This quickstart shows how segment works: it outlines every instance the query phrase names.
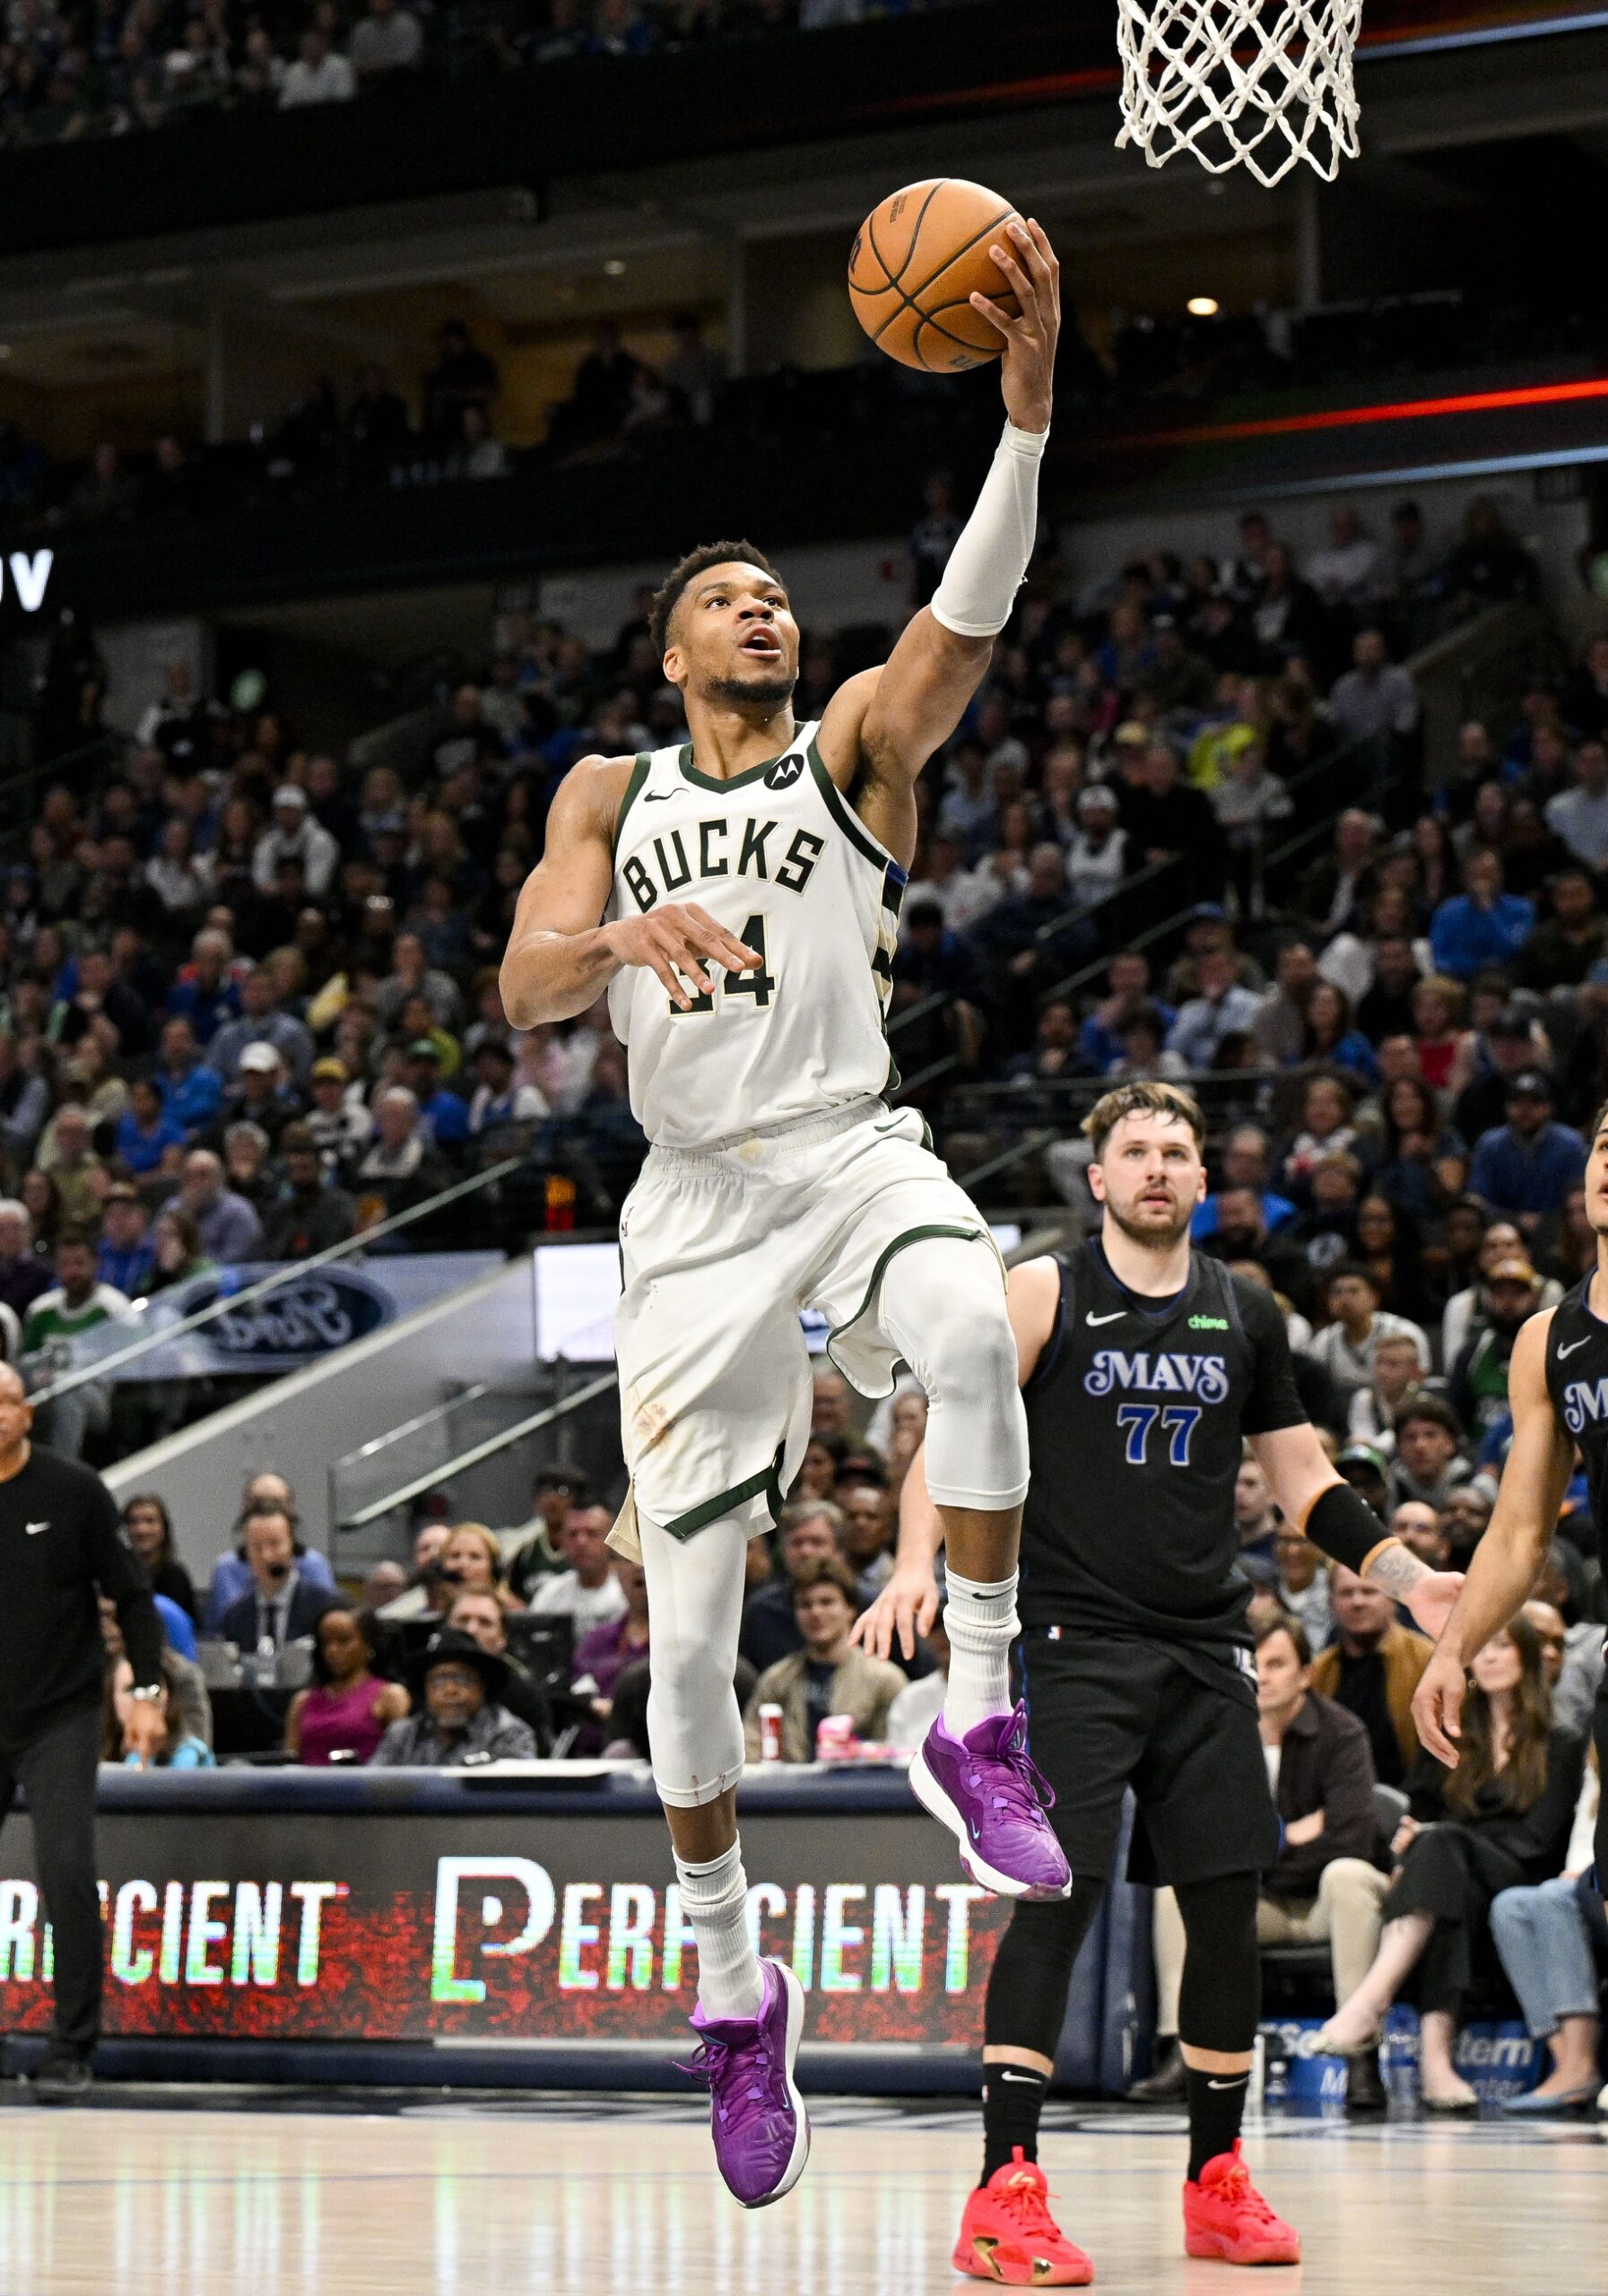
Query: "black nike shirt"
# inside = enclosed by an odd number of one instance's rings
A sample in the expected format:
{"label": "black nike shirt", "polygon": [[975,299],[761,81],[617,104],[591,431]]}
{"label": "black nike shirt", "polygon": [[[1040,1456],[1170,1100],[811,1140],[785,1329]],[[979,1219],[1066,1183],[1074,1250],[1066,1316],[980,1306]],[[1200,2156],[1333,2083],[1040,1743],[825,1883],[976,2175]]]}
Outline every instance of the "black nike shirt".
{"label": "black nike shirt", "polygon": [[124,1534],[116,1503],[101,1479],[86,1466],[35,1446],[21,1472],[0,1484],[0,1742],[16,1744],[72,1710],[100,1702],[106,1667],[97,1596],[102,1593],[115,1604],[136,1684],[161,1679],[162,1630],[142,1565]]}
{"label": "black nike shirt", "polygon": [[1169,1300],[1133,1294],[1114,1276],[1097,1237],[1061,1261],[1061,1298],[1054,1333],[1025,1388],[1031,1480],[1023,1514],[1019,1612],[1029,1631],[1057,1626],[1126,1633],[1177,1644],[1232,1646],[1248,1641],[1243,1620],[1251,1588],[1235,1566],[1239,1547],[1233,1498],[1245,1437],[1305,1423],[1282,1313],[1271,1293],[1192,1250],[1186,1285]]}

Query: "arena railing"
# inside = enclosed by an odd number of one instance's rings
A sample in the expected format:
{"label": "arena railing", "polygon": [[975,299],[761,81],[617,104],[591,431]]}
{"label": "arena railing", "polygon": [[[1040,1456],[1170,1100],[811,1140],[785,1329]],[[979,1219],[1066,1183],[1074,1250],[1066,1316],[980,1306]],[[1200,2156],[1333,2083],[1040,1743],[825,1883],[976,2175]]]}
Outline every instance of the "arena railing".
{"label": "arena railing", "polygon": [[522,1169],[525,1160],[516,1157],[501,1161],[456,1183],[430,1198],[340,1243],[287,1265],[240,1291],[222,1295],[195,1313],[143,1334],[128,1345],[71,1370],[30,1394],[30,1402],[39,1407],[211,1325],[216,1320],[267,1298],[288,1284],[302,1282],[310,1273],[361,1255],[380,1240],[439,1214],[451,1205],[486,1190]]}
{"label": "arena railing", "polygon": [[336,1532],[355,1532],[369,1525],[539,1432],[561,1422],[618,1386],[618,1371],[613,1366],[567,1394],[408,1481],[350,1514],[331,1518]]}
{"label": "arena railing", "polygon": [[[985,1160],[954,1174],[958,1183],[975,1197],[984,1183],[1029,1162],[1078,1131],[1083,1117],[1109,1085],[1106,1078],[1084,1077],[1045,1080],[1022,1086],[1005,1083],[981,1083],[967,1088],[960,1097],[967,1115],[954,1128],[986,1132],[999,1129],[1009,1118],[1011,1096],[1035,1101],[1031,1128],[989,1154]],[[1243,1120],[1265,1121],[1266,1101],[1282,1086],[1289,1086],[1292,1072],[1282,1068],[1221,1071],[1191,1071],[1175,1079],[1199,1100],[1211,1131],[1223,1114],[1219,1104],[1226,1100],[1254,1103],[1262,1113]]]}

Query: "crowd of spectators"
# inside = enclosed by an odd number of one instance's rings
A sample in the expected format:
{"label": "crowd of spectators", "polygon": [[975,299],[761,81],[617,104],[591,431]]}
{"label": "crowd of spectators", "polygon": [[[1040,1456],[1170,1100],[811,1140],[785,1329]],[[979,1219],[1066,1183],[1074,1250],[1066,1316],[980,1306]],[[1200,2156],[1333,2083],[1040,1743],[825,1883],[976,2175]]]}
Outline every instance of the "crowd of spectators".
{"label": "crowd of spectators", "polygon": [[[944,762],[920,785],[923,837],[906,900],[895,977],[895,1039],[922,1065],[943,1056],[1030,1088],[1042,1081],[1162,1070],[1291,1065],[1320,1055],[1370,1082],[1387,1000],[1375,977],[1379,955],[1404,1013],[1410,981],[1432,970],[1467,988],[1482,972],[1532,973],[1543,951],[1568,972],[1550,883],[1592,834],[1593,787],[1608,787],[1608,758],[1589,737],[1591,674],[1528,697],[1518,728],[1464,727],[1454,775],[1436,792],[1423,788],[1421,701],[1402,657],[1433,622],[1533,593],[1535,570],[1490,500],[1468,507],[1460,535],[1431,534],[1419,505],[1403,500],[1377,535],[1348,505],[1334,509],[1328,542],[1299,560],[1257,511],[1241,518],[1235,547],[1220,556],[1152,552],[1082,604],[1056,594],[1052,557],[1021,607]],[[1201,921],[1181,963],[1162,978],[1125,966],[1121,987],[1091,1015],[1056,993],[1103,952],[1194,903]],[[910,539],[913,596],[930,596],[960,523],[942,475]],[[1303,841],[1340,789],[1358,796],[1328,854]],[[1256,1015],[1296,941],[1313,956],[1297,983]],[[1529,744],[1539,730],[1543,768],[1535,780]],[[1534,957],[1520,953],[1537,924],[1544,929]]]}
{"label": "crowd of spectators", "polygon": [[[575,758],[593,749],[631,750],[680,734],[680,704],[652,658],[641,598],[616,643],[595,654],[559,628],[514,617],[482,681],[448,691],[387,763],[354,768],[308,741],[267,701],[231,708],[174,661],[137,729],[98,776],[76,770],[38,791],[37,818],[13,827],[0,885],[0,1344],[42,1374],[61,1364],[79,1334],[217,1265],[304,1257],[422,1206],[458,1181],[511,1159],[561,1178],[569,1215],[595,1224],[613,1216],[645,1148],[627,1102],[623,1059],[601,1005],[564,1028],[516,1034],[504,1015],[496,977],[519,887],[540,852],[551,793]],[[80,625],[48,677],[43,706],[80,725],[105,682]],[[92,1383],[64,1397],[49,1438],[68,1450],[115,1446],[107,1396]],[[461,1232],[435,1213],[385,1240],[390,1248],[438,1248]],[[475,1233],[497,1233],[480,1202]]]}
{"label": "crowd of spectators", "polygon": [[917,12],[953,0],[473,0],[470,5],[437,5],[429,0],[317,0],[297,6],[241,4],[243,0],[138,0],[131,6],[33,0],[10,14],[0,52],[0,140],[17,145],[119,135],[167,126],[224,109],[283,109],[352,100],[395,74],[536,69],[580,57],[637,58],[689,45]]}
{"label": "crowd of spectators", "polygon": [[[1291,1210],[1266,1222],[1301,1313],[1324,1319],[1319,1279],[1335,1257],[1367,1258],[1412,1310],[1470,1251],[1463,1197],[1518,1222],[1525,1251],[1561,1250],[1573,1141],[1608,1063],[1596,871],[1608,858],[1608,643],[1562,685],[1526,695],[1516,727],[1465,727],[1455,777],[1418,817],[1418,697],[1394,655],[1420,595],[1500,596],[1528,585],[1528,562],[1486,503],[1470,509],[1463,539],[1430,538],[1404,503],[1385,546],[1340,508],[1331,544],[1300,567],[1255,513],[1221,561],[1153,554],[1085,600],[1065,597],[1051,547],[961,728],[920,783],[921,832],[895,965],[892,1039],[906,1072],[936,1048],[998,1087],[1013,1118],[1065,1114],[1066,1088],[1146,1067],[1221,1078],[1222,1107],[1266,1130],[1269,1183]],[[0,877],[0,1341],[48,1365],[81,1331],[211,1265],[304,1257],[425,1204],[457,1178],[514,1153],[561,1179],[582,1224],[611,1220],[643,1153],[605,1013],[517,1037],[502,1014],[495,969],[559,779],[580,754],[628,752],[679,738],[683,716],[653,653],[645,591],[602,649],[529,613],[503,616],[483,675],[446,692],[410,752],[360,770],[319,749],[258,693],[232,707],[176,661],[109,770],[47,787]],[[41,744],[95,732],[107,676],[86,628],[64,621],[40,683]],[[1165,907],[1196,904],[1181,947],[1122,955],[1080,995],[1061,984],[1132,929],[1122,903],[1159,875]],[[1348,759],[1368,799],[1270,887],[1264,859],[1302,819],[1326,816]],[[807,636],[796,707],[813,717],[870,639]],[[463,343],[445,345],[435,381],[442,421],[460,421],[494,383]],[[914,596],[935,580],[955,520],[941,480],[910,544]],[[56,1437],[70,1448],[107,1440],[106,1396],[85,1387]],[[1081,1186],[1070,1142],[1056,1180]],[[439,1240],[429,1221],[398,1240]]]}

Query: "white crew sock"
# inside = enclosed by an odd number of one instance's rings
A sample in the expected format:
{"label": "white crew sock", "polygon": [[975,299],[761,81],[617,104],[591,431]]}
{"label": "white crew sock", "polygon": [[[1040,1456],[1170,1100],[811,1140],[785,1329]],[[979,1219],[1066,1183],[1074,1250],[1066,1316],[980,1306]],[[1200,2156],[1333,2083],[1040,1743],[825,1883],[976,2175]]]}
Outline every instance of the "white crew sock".
{"label": "white crew sock", "polygon": [[763,1997],[763,1979],[746,1923],[747,1885],[738,1841],[726,1854],[708,1863],[688,1863],[675,1857],[682,1905],[697,1943],[699,1960],[698,2001],[707,2017],[748,2018],[757,2014]]}
{"label": "white crew sock", "polygon": [[973,1582],[950,1569],[946,1572],[945,1627],[952,1651],[943,1711],[947,1729],[959,1739],[984,1718],[1010,1711],[1009,1650],[1021,1628],[1016,1611],[1017,1573],[995,1583]]}

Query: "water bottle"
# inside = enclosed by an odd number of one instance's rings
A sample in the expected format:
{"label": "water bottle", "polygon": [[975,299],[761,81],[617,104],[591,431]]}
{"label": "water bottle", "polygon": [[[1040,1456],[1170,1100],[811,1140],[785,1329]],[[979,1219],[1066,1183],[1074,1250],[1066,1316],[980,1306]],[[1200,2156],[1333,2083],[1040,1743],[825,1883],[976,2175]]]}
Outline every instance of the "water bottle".
{"label": "water bottle", "polygon": [[259,1689],[273,1689],[276,1684],[278,1657],[277,1647],[272,1636],[265,1634],[259,1639],[254,1657],[253,1673],[255,1683]]}

